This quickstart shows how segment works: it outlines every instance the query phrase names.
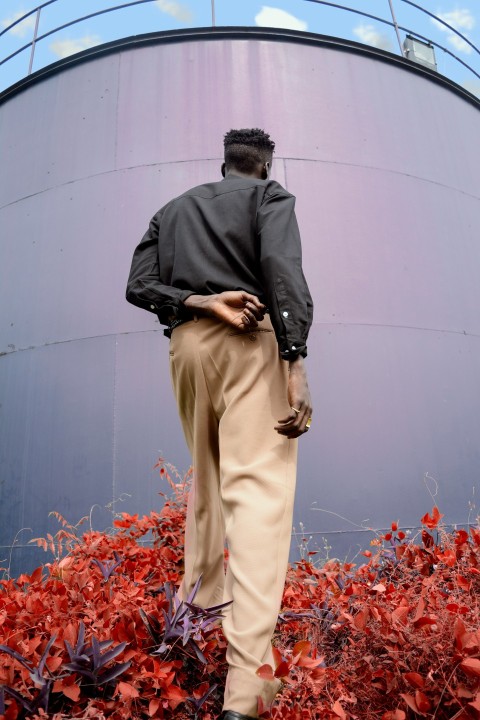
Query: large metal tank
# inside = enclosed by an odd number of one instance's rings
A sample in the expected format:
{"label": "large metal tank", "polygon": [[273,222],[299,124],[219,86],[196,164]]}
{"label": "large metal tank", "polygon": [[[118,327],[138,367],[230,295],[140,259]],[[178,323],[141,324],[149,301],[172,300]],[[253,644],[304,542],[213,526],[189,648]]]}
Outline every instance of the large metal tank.
{"label": "large metal tank", "polygon": [[275,138],[274,177],[297,196],[297,212],[303,239],[304,265],[316,307],[308,362],[315,409],[312,430],[301,441],[295,522],[318,546],[331,545],[330,554],[342,556],[367,546],[371,536],[363,527],[383,528],[399,517],[403,526],[415,526],[434,498],[451,524],[472,520],[471,504],[480,466],[480,242],[480,105],[473,97],[445,79],[393,55],[353,43],[290,31],[221,28],[141,36],[91,50],[55,65],[0,96],[0,282],[2,293],[0,356],[0,558],[14,570],[32,567],[40,558],[27,539],[51,529],[48,512],[57,509],[72,522],[91,512],[93,526],[101,530],[112,523],[111,511],[147,512],[160,504],[158,490],[165,490],[152,466],[160,453],[182,471],[190,465],[173,402],[168,373],[168,344],[155,317],[125,303],[124,292],[132,252],[158,207],[190,186],[219,178],[223,133],[233,127],[262,126]]}

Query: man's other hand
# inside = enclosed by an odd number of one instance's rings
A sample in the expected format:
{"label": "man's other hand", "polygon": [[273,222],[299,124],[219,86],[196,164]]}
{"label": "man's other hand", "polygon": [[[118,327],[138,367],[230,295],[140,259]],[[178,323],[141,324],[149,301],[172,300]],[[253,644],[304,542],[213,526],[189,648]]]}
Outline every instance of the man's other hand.
{"label": "man's other hand", "polygon": [[303,358],[299,356],[295,360],[290,362],[289,368],[288,391],[288,400],[292,411],[284,418],[279,421],[275,428],[279,434],[284,435],[290,439],[296,438],[308,431],[312,417],[312,408],[310,394],[308,386],[307,376]]}
{"label": "man's other hand", "polygon": [[212,316],[239,330],[246,330],[256,328],[259,321],[264,319],[265,307],[256,296],[244,291],[226,291],[218,294],[205,296],[192,295],[186,299],[184,303],[187,308],[202,315]]}

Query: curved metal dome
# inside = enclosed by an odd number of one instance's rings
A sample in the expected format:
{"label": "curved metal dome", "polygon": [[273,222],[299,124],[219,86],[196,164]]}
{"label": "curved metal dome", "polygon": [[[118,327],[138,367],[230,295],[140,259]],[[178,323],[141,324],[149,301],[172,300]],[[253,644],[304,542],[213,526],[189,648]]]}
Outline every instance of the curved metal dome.
{"label": "curved metal dome", "polygon": [[[20,528],[31,527],[36,536],[45,532],[48,512],[56,509],[74,522],[97,504],[93,523],[100,529],[111,523],[112,508],[145,513],[158,504],[159,481],[152,467],[160,453],[183,470],[189,463],[170,388],[167,343],[155,318],[125,303],[124,292],[132,252],[153,213],[166,201],[193,184],[218,178],[223,134],[231,127],[264,126],[277,142],[273,176],[295,194],[304,250],[304,266],[316,306],[308,363],[315,408],[313,429],[301,442],[296,519],[320,546],[324,537],[340,557],[369,542],[362,525],[382,528],[399,517],[403,526],[414,526],[432,503],[428,491],[436,478],[439,504],[449,523],[466,523],[479,465],[480,255],[478,232],[480,221],[480,104],[457,85],[387,53],[334,39],[289,31],[222,28],[149,35],[94,49],[57,65],[5,97],[0,108],[0,195],[2,322],[0,330],[0,522],[3,557]],[[13,551],[13,568],[30,567],[38,558],[22,533]]]}

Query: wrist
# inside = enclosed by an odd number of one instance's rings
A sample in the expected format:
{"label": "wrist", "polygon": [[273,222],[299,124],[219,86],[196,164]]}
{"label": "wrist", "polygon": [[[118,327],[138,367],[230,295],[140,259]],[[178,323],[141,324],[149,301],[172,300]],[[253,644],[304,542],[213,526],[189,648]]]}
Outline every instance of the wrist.
{"label": "wrist", "polygon": [[304,359],[300,354],[294,359],[289,361],[289,373],[305,373],[305,366]]}
{"label": "wrist", "polygon": [[210,315],[211,311],[212,301],[216,296],[208,295],[206,296],[193,294],[186,298],[184,302],[185,307],[189,310],[203,315]]}

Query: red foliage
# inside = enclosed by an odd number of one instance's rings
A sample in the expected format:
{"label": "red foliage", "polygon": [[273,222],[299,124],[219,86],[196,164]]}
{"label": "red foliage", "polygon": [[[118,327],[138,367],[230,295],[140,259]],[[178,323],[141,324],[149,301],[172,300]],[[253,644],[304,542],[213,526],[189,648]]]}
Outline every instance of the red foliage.
{"label": "red foliage", "polygon": [[[216,718],[220,712],[225,669],[225,643],[220,627],[207,627],[194,635],[201,656],[188,650],[191,645],[179,642],[158,646],[154,633],[163,631],[173,603],[165,584],[178,585],[182,570],[183,538],[187,482],[173,482],[162,462],[160,472],[169,479],[173,492],[161,511],[141,518],[123,513],[115,522],[116,534],[88,532],[78,539],[76,528],[63,521],[58,535],[37,542],[53,552],[57,560],[27,575],[0,581],[0,685],[6,686],[4,720],[27,718],[122,720]],[[439,526],[441,515],[436,507],[423,517],[422,544],[407,541],[395,520],[388,535],[372,543],[376,552],[365,551],[367,562],[359,567],[334,560],[320,567],[305,559],[289,568],[282,611],[275,639],[275,669],[267,665],[259,669],[261,677],[283,679],[283,690],[271,708],[259,707],[260,717],[275,720],[412,720],[418,716],[438,720],[480,720],[480,528],[448,532]],[[102,676],[76,671],[71,654],[75,647],[93,648],[84,667],[103,662]],[[82,624],[85,628],[85,642],[82,647]]]}

